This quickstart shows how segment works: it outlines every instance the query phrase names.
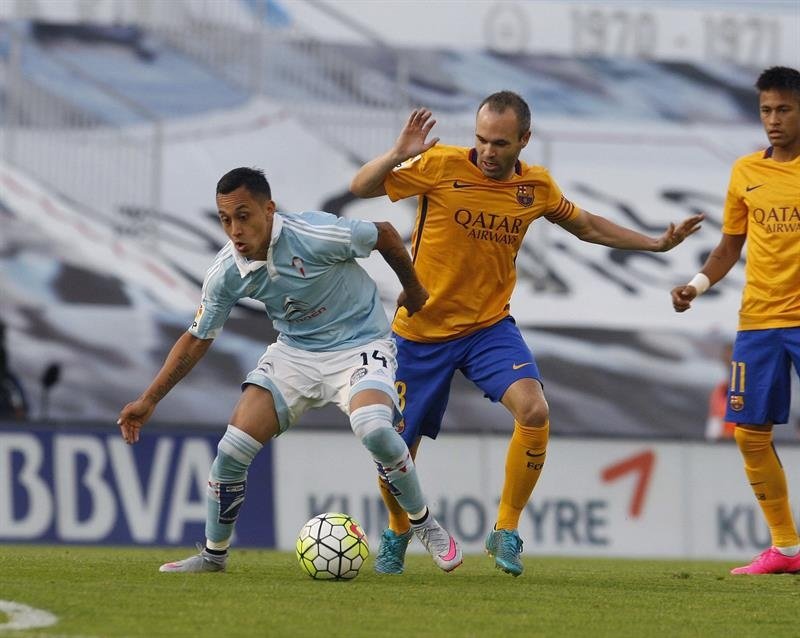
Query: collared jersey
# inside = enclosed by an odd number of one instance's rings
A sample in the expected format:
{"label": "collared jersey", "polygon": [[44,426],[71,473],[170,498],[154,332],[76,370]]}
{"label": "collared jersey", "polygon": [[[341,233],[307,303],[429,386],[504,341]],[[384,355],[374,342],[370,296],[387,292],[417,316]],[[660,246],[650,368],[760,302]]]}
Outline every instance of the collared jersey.
{"label": "collared jersey", "polygon": [[725,204],[722,233],[734,235],[746,234],[746,280],[743,291],[739,317],[739,330],[748,330],[800,326],[800,156],[789,162],[777,162],[772,159],[772,147],[740,158],[733,165]]}
{"label": "collared jersey", "polygon": [[233,307],[240,299],[249,298],[261,302],[279,334],[279,340],[293,347],[310,351],[337,351],[388,337],[391,331],[375,283],[354,258],[369,256],[377,240],[377,227],[371,222],[342,218],[323,212],[304,212],[295,214],[279,213],[274,214],[271,240],[266,261],[251,261],[240,255],[230,242],[220,251],[206,274],[202,290],[202,301],[189,332],[202,339],[214,338],[221,330]]}
{"label": "collared jersey", "polygon": [[384,180],[385,191],[393,201],[418,195],[417,215],[412,235],[412,254],[417,275],[431,296],[425,306],[410,318],[402,306],[397,312],[392,327],[397,334],[409,340],[428,342],[443,341],[463,336],[496,323],[509,314],[510,300],[516,281],[515,260],[529,225],[542,216],[555,223],[576,217],[578,210],[564,195],[545,168],[518,162],[513,176],[506,182],[485,177],[477,165],[475,149],[438,145],[421,155],[408,160],[391,171]]}

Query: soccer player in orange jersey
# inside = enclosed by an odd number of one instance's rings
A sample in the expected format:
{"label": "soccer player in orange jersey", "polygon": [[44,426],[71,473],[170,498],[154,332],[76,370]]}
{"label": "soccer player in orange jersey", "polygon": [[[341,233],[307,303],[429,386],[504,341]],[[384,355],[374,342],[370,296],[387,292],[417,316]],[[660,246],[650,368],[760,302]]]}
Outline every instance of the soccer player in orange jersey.
{"label": "soccer player in orange jersey", "polygon": [[[544,465],[549,432],[549,412],[534,357],[510,314],[509,305],[516,280],[515,260],[529,225],[542,217],[585,241],[623,249],[668,251],[698,229],[702,216],[691,216],[676,227],[672,223],[660,237],[648,237],[579,208],[566,198],[546,169],[519,161],[519,155],[531,138],[529,106],[519,95],[506,90],[487,97],[477,111],[474,148],[437,145],[438,138],[427,139],[435,122],[429,109],[414,109],[391,150],[365,164],[352,179],[351,192],[360,197],[389,196],[393,201],[413,196],[418,197],[418,210],[411,243],[416,272],[431,296],[423,309],[411,316],[400,307],[392,324],[398,347],[397,387],[404,403],[404,438],[415,456],[422,436],[436,438],[447,403],[452,376],[459,369],[493,401],[502,403],[514,417],[515,425],[507,453],[504,482],[495,528],[488,534],[485,546],[499,568],[518,577],[523,571],[518,523]],[[385,480],[381,482],[381,493],[389,510],[389,528],[384,531],[374,569],[382,573],[401,573],[411,531]]]}
{"label": "soccer player in orange jersey", "polygon": [[790,362],[800,374],[800,71],[785,67],[774,67],[763,71],[755,85],[759,92],[760,114],[770,145],[767,149],[739,158],[733,166],[725,204],[721,239],[699,272],[688,284],[674,288],[671,293],[674,308],[678,313],[687,310],[694,299],[724,277],[738,260],[746,241],[746,278],[739,315],[739,325],[732,357],[731,383],[728,391],[726,420],[736,423],[734,436],[743,458],[746,473],[771,532],[772,545],[747,565],[731,570],[735,574],[755,574],[800,572],[800,541],[789,503],[786,478],[772,441],[773,423],[787,423],[790,403]]}

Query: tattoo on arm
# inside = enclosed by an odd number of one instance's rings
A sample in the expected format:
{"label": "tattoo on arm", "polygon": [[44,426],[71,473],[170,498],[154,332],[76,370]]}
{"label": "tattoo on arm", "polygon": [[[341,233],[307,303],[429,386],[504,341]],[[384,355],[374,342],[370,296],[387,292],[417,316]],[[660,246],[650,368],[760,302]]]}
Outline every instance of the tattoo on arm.
{"label": "tattoo on arm", "polygon": [[375,247],[397,276],[402,286],[406,289],[421,285],[414,269],[413,263],[398,232],[391,224],[384,222],[377,222],[378,238]]}
{"label": "tattoo on arm", "polygon": [[147,395],[155,404],[166,396],[169,392],[180,380],[184,378],[197,362],[200,358],[187,353],[178,356],[177,360],[164,381],[153,388]]}
{"label": "tattoo on arm", "polygon": [[381,251],[383,258],[396,274],[403,288],[408,288],[419,284],[411,259],[403,246],[392,246]]}

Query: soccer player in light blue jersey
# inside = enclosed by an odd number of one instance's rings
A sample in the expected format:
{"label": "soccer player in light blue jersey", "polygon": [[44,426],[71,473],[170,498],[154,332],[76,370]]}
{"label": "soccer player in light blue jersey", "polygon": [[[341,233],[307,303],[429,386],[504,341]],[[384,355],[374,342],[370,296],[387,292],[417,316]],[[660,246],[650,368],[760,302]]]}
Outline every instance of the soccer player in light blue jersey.
{"label": "soccer player in light blue jersey", "polygon": [[256,454],[272,438],[288,430],[306,410],[335,402],[349,417],[351,427],[391,485],[416,534],[441,569],[449,572],[462,563],[462,552],[450,534],[442,528],[428,510],[408,448],[393,426],[401,419],[395,386],[396,350],[375,283],[355,260],[378,250],[404,286],[397,302],[411,314],[421,309],[429,296],[414,273],[413,265],[398,233],[389,223],[339,218],[325,212],[277,213],[265,175],[255,168],[237,168],[224,175],[217,184],[216,199],[220,222],[229,240],[206,273],[201,303],[190,329],[180,336],[157,375],[140,397],[122,408],[118,421],[125,442],[134,443],[156,406],[205,354],[238,300],[248,298],[262,302],[280,335],[269,347],[243,382],[243,392],[220,443],[209,476],[205,546],[198,555],[160,566],[162,572],[223,572],[237,516],[245,497],[247,471]]}

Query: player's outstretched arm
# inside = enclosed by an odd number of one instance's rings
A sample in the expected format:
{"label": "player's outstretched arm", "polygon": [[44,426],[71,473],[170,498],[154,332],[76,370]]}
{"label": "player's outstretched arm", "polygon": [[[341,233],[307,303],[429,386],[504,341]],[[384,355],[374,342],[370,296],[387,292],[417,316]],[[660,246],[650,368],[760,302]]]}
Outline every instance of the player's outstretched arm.
{"label": "player's outstretched arm", "polygon": [[700,271],[689,283],[671,289],[671,295],[673,307],[676,312],[683,312],[689,309],[693,300],[698,296],[703,293],[711,286],[723,279],[740,258],[742,248],[746,239],[746,235],[733,235],[723,234],[721,240],[710,254]]}
{"label": "player's outstretched arm", "polygon": [[666,231],[659,237],[655,238],[647,236],[628,228],[619,225],[601,216],[593,214],[582,209],[575,218],[559,223],[562,227],[583,241],[621,249],[641,250],[655,252],[664,252],[670,250],[679,244],[686,238],[700,229],[700,224],[704,218],[703,214],[694,215],[687,218],[678,225],[671,223]]}
{"label": "player's outstretched arm", "polygon": [[431,119],[432,113],[426,109],[414,109],[394,145],[389,151],[371,160],[362,166],[351,181],[350,190],[357,197],[368,198],[385,195],[384,180],[392,169],[407,159],[414,157],[428,150],[438,142],[439,138],[435,137],[428,141],[425,140],[437,120]]}
{"label": "player's outstretched arm", "polygon": [[130,444],[136,443],[139,439],[139,432],[142,427],[149,419],[158,403],[194,366],[205,354],[213,341],[209,339],[200,339],[186,331],[178,339],[168,355],[162,367],[148,387],[139,398],[128,404],[121,410],[117,423],[120,427],[123,439]]}
{"label": "player's outstretched arm", "polygon": [[700,230],[704,215],[700,214],[696,214],[686,218],[678,225],[671,223],[665,232],[658,238],[655,252],[665,252],[670,250],[682,242],[689,236]]}
{"label": "player's outstretched arm", "polygon": [[403,288],[398,298],[398,306],[405,306],[410,316],[420,310],[428,299],[429,295],[419,280],[413,267],[413,263],[397,230],[389,222],[375,222],[378,232],[378,238],[374,249],[379,251],[384,259],[396,274]]}

